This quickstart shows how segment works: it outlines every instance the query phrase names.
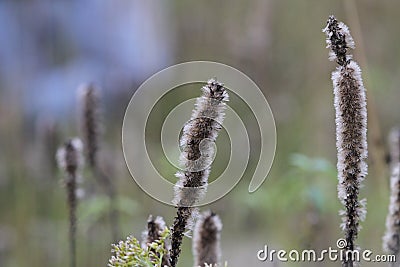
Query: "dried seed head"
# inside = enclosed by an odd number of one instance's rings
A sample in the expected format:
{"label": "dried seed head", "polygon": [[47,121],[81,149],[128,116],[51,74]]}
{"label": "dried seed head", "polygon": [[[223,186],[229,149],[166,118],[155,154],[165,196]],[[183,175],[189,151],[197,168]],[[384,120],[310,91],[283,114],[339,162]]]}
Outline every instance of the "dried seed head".
{"label": "dried seed head", "polygon": [[400,163],[398,163],[393,166],[390,181],[390,196],[389,211],[386,220],[386,230],[385,234],[383,238],[383,247],[384,251],[393,255],[398,255],[400,251],[400,172]]}
{"label": "dried seed head", "polygon": [[166,226],[166,225],[162,217],[158,216],[154,219],[155,218],[151,215],[150,215],[147,221],[147,227],[145,231],[143,231],[142,236],[142,246],[143,248],[147,247],[148,244],[150,244],[155,241],[160,240],[161,235],[164,230],[165,230]]}
{"label": "dried seed head", "polygon": [[398,256],[400,251],[400,151],[400,128],[395,128],[390,131],[389,137],[389,143],[391,163],[390,166],[391,171],[390,186],[390,196],[389,211],[386,220],[386,232],[383,238],[383,247],[386,252],[394,255]]}
{"label": "dried seed head", "polygon": [[210,172],[213,155],[213,145],[221,128],[224,117],[224,112],[226,107],[226,103],[229,99],[227,92],[223,84],[211,78],[202,89],[203,95],[198,98],[190,120],[184,127],[180,143],[182,149],[180,160],[184,170],[177,172],[176,177],[179,179],[175,186],[175,196],[173,202],[178,208],[177,213],[172,228],[172,234],[170,255],[171,255],[170,263],[172,267],[176,266],[179,255],[181,251],[182,238],[185,233],[190,227],[190,222],[197,210],[194,206],[202,199],[207,189],[208,183],[208,177]]}
{"label": "dried seed head", "polygon": [[208,183],[208,178],[213,157],[214,148],[213,145],[221,128],[224,117],[224,113],[226,106],[226,102],[229,98],[223,84],[211,79],[202,89],[203,95],[196,100],[196,106],[192,113],[191,119],[185,124],[180,142],[182,150],[180,157],[180,161],[185,170],[176,173],[176,177],[179,179],[175,186],[175,197],[173,203],[178,206],[191,206],[197,203],[204,196]]}
{"label": "dried seed head", "polygon": [[209,211],[203,213],[196,223],[193,235],[193,244],[194,266],[196,267],[200,266],[202,267],[211,265],[215,266],[220,263],[221,259],[220,236],[222,228],[222,224],[220,218],[215,214]]}
{"label": "dried seed head", "polygon": [[[355,250],[354,242],[360,229],[360,221],[364,220],[366,213],[366,199],[359,201],[359,190],[362,186],[362,182],[367,174],[367,165],[366,160],[368,152],[367,147],[367,119],[366,94],[361,75],[361,70],[357,63],[347,53],[349,48],[354,48],[354,43],[347,26],[330,15],[326,27],[323,31],[327,34],[327,47],[331,49],[330,56],[330,60],[335,60],[339,65],[336,70],[332,74],[332,78],[334,90],[334,102],[336,118],[336,134],[338,181],[338,197],[346,209],[339,213],[343,216],[341,225],[344,232],[347,245],[344,251]],[[353,259],[345,259],[342,266],[353,266]]]}
{"label": "dried seed head", "polygon": [[338,167],[339,184],[338,188],[339,194],[339,198],[342,202],[348,199],[349,190],[357,189],[354,193],[358,194],[358,189],[367,173],[367,166],[366,162],[367,154],[367,120],[366,95],[361,76],[361,71],[356,62],[351,61],[344,67],[340,67],[332,74],[332,78],[334,89],[335,98],[334,102],[336,114],[336,130],[338,157],[337,169]]}
{"label": "dried seed head", "polygon": [[326,42],[327,46],[330,50],[329,55],[329,60],[333,61],[336,60],[338,64],[342,66],[346,64],[353,57],[347,54],[349,48],[354,49],[355,47],[354,41],[347,26],[342,22],[338,22],[334,16],[330,16],[327,22],[327,26],[323,30],[327,37]]}
{"label": "dried seed head", "polygon": [[83,163],[82,150],[82,143],[79,138],[75,138],[67,141],[63,146],[58,149],[56,156],[58,163],[59,167],[64,171],[66,175],[65,179],[65,183],[67,194],[67,202],[69,209],[69,237],[70,253],[71,266],[76,266],[76,227],[77,218],[76,220],[77,197],[77,180],[79,176],[78,172],[81,167]]}
{"label": "dried seed head", "polygon": [[[152,215],[150,215],[147,222],[147,228],[142,234],[142,245],[141,243],[142,248],[146,248],[147,247],[151,244],[156,241],[160,241],[162,233],[166,230],[167,227],[162,217],[158,216],[154,219]],[[168,253],[164,255],[163,254],[162,262],[162,266],[168,266],[169,264],[169,255]],[[169,252],[170,247],[168,243],[166,241],[164,244],[164,249]],[[155,250],[154,253],[158,253]]]}
{"label": "dried seed head", "polygon": [[101,125],[100,120],[99,108],[100,98],[98,90],[93,84],[82,84],[78,90],[80,95],[81,101],[81,122],[82,134],[84,138],[85,149],[89,164],[92,167],[96,167],[97,161],[97,153],[99,146],[99,138]]}
{"label": "dried seed head", "polygon": [[[338,196],[345,208],[345,210],[341,213],[343,222],[341,226],[344,231],[347,244],[346,250],[351,250],[355,249],[354,243],[360,229],[360,221],[364,220],[366,213],[366,199],[359,201],[359,190],[364,179],[367,174],[367,120],[366,97],[365,91],[361,77],[361,71],[356,62],[351,61],[344,66],[340,66],[332,75],[334,87],[336,118],[336,131],[338,158],[337,166],[339,183],[338,184]],[[344,266],[350,266],[348,262],[344,262]]]}
{"label": "dried seed head", "polygon": [[76,176],[77,172],[83,164],[82,147],[82,141],[78,138],[68,140],[62,147],[60,147],[57,151],[56,157],[59,167],[66,172],[69,176]]}
{"label": "dried seed head", "polygon": [[400,161],[400,128],[396,128],[398,127],[391,129],[389,136],[389,141],[390,159],[391,165],[397,165]]}

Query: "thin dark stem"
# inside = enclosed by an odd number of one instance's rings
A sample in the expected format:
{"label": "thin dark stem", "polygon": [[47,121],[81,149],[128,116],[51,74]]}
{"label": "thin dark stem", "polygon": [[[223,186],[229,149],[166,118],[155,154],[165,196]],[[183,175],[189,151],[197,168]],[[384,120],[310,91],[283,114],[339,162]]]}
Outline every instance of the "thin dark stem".
{"label": "thin dark stem", "polygon": [[177,264],[178,259],[181,251],[181,246],[183,237],[187,223],[188,220],[191,214],[192,208],[190,207],[179,207],[177,211],[177,215],[174,220],[172,228],[171,246],[170,255],[170,263],[171,267],[175,267]]}
{"label": "thin dark stem", "polygon": [[70,175],[66,185],[67,187],[67,194],[69,210],[69,236],[70,258],[70,266],[72,267],[76,267],[76,234],[77,230],[76,221],[76,210],[77,204],[76,193],[76,178],[74,175]]}

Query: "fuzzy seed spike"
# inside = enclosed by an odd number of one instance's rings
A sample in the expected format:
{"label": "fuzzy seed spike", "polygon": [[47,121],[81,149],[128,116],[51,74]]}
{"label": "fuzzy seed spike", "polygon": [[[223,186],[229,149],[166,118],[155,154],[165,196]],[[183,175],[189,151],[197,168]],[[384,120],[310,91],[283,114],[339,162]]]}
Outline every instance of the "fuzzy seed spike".
{"label": "fuzzy seed spike", "polygon": [[400,128],[396,128],[398,127],[391,129],[389,136],[389,141],[390,155],[390,159],[391,165],[397,165],[398,162],[400,162]]}
{"label": "fuzzy seed spike", "polygon": [[217,266],[221,261],[220,235],[222,228],[222,224],[219,216],[214,213],[208,211],[203,213],[197,221],[194,229],[193,238],[193,244],[194,266],[195,267]]}
{"label": "fuzzy seed spike", "polygon": [[114,183],[111,178],[106,173],[98,161],[99,161],[98,157],[100,145],[100,139],[102,128],[100,114],[100,105],[101,99],[99,89],[92,83],[88,83],[86,84],[82,84],[78,89],[81,105],[81,129],[85,146],[85,152],[94,177],[104,190],[110,199],[109,214],[112,238],[114,241],[118,239],[119,235],[119,218],[116,206],[116,199],[117,195]]}
{"label": "fuzzy seed spike", "polygon": [[81,168],[83,163],[82,148],[82,143],[79,138],[75,138],[67,141],[63,146],[58,149],[56,157],[59,166],[61,170],[65,171],[65,182],[67,193],[67,201],[69,209],[69,235],[70,257],[70,267],[76,267],[76,232],[77,226],[76,224],[77,220],[76,216],[77,200],[77,180],[79,176],[79,171]]}
{"label": "fuzzy seed spike", "polygon": [[173,201],[177,208],[177,213],[172,228],[172,237],[170,255],[170,262],[172,267],[176,266],[181,250],[181,245],[184,233],[188,228],[190,221],[197,210],[194,206],[203,198],[208,186],[208,177],[211,169],[212,153],[212,145],[215,141],[220,130],[224,117],[224,112],[226,107],[226,103],[229,99],[226,89],[223,84],[214,79],[210,79],[205,86],[202,87],[202,95],[197,100],[190,121],[185,124],[180,142],[182,149],[180,160],[184,170],[180,171],[176,174],[178,181],[175,186],[175,197]]}
{"label": "fuzzy seed spike", "polygon": [[400,256],[400,128],[394,128],[390,131],[389,138],[390,162],[390,169],[391,173],[390,182],[390,198],[388,214],[386,220],[386,231],[383,237],[383,247],[384,251],[388,253],[397,257]]}
{"label": "fuzzy seed spike", "polygon": [[[142,248],[146,248],[147,247],[152,243],[156,241],[160,241],[162,233],[167,227],[162,217],[158,216],[154,219],[155,218],[151,215],[150,215],[147,222],[147,228],[142,234]],[[163,255],[162,264],[163,267],[165,266],[169,266],[169,254],[165,254],[167,255]],[[164,247],[167,252],[170,248],[167,243],[164,243]],[[154,251],[152,252],[156,253],[158,252]],[[160,256],[159,254],[158,257]]]}
{"label": "fuzzy seed spike", "polygon": [[[362,185],[363,180],[367,174],[367,165],[366,161],[368,152],[367,147],[367,119],[366,94],[361,75],[361,70],[357,63],[352,59],[352,56],[347,54],[349,48],[354,48],[354,43],[347,26],[341,22],[339,22],[331,15],[328,20],[326,28],[323,30],[327,36],[327,46],[330,50],[331,59],[335,60],[339,65],[336,70],[332,74],[332,78],[334,90],[334,102],[336,118],[336,136],[338,180],[338,197],[346,209],[339,213],[343,215],[342,222],[342,226],[345,236],[346,243],[345,252],[355,250],[356,247],[354,243],[358,235],[360,228],[360,221],[364,220],[366,213],[366,199],[359,200],[359,191]],[[342,263],[344,267],[353,267],[353,259],[344,259]]]}
{"label": "fuzzy seed spike", "polygon": [[87,156],[88,162],[91,168],[96,168],[97,162],[97,152],[99,148],[100,123],[99,119],[99,103],[100,99],[98,89],[92,83],[81,85],[78,90],[80,94],[82,106],[81,125],[84,143],[85,143],[85,151]]}
{"label": "fuzzy seed spike", "polygon": [[386,230],[385,234],[383,238],[383,247],[384,251],[397,257],[400,251],[400,173],[400,163],[395,164],[397,165],[393,165],[391,172],[390,185],[390,201],[388,214],[386,220]]}

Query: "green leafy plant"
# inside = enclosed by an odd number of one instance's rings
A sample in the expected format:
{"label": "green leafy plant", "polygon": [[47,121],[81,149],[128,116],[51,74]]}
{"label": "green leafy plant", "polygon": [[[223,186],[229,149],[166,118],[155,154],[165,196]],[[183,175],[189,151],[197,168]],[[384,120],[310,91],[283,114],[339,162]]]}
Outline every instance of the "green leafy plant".
{"label": "green leafy plant", "polygon": [[159,240],[154,241],[145,247],[141,246],[139,241],[132,235],[127,237],[125,241],[120,241],[116,244],[112,244],[112,250],[111,250],[114,255],[111,256],[108,266],[111,267],[129,267],[133,266],[138,267],[162,267],[163,256],[169,252],[166,250],[165,241],[169,238],[170,234],[170,230],[166,227],[162,232]]}

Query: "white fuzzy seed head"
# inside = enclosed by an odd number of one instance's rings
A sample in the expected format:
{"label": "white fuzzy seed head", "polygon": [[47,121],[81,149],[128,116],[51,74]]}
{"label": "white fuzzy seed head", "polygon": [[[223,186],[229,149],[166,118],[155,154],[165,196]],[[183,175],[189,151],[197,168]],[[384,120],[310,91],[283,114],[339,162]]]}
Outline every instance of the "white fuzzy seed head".
{"label": "white fuzzy seed head", "polygon": [[76,175],[78,170],[82,167],[83,163],[83,157],[82,153],[83,145],[79,138],[73,138],[65,143],[64,145],[57,150],[56,157],[59,167],[63,170],[70,175]]}
{"label": "white fuzzy seed head", "polygon": [[391,130],[389,136],[389,144],[390,156],[390,160],[391,166],[396,165],[400,162],[400,128],[396,127]]}
{"label": "white fuzzy seed head", "polygon": [[[347,197],[347,188],[353,186],[354,182],[359,187],[367,174],[367,167],[366,159],[368,155],[367,144],[367,118],[366,93],[361,76],[361,70],[356,62],[351,61],[344,67],[339,67],[332,75],[332,79],[334,87],[334,102],[336,117],[336,136],[337,140],[336,144],[338,152],[338,160],[337,164],[339,181],[338,189],[339,199],[343,202]],[[353,175],[356,179],[352,180],[348,180],[349,175]]]}
{"label": "white fuzzy seed head", "polygon": [[213,267],[221,262],[221,258],[220,237],[222,229],[222,223],[218,215],[209,211],[205,211],[207,212],[202,213],[197,221],[194,229],[193,238],[193,245],[194,267],[202,266],[201,267],[212,265]]}
{"label": "white fuzzy seed head", "polygon": [[[332,74],[332,79],[334,90],[334,104],[335,110],[337,159],[338,181],[338,196],[345,209],[339,213],[343,216],[341,226],[344,232],[346,243],[345,252],[356,249],[355,241],[361,228],[359,223],[364,220],[366,215],[366,199],[359,200],[359,192],[367,172],[368,167],[366,161],[368,155],[367,138],[367,120],[366,91],[364,87],[361,75],[361,70],[358,65],[348,53],[349,49],[354,48],[354,42],[346,25],[338,21],[331,15],[324,30],[327,37],[327,46],[330,50],[330,60],[335,60],[339,65],[336,70]],[[353,259],[343,259],[343,266],[353,266]]]}
{"label": "white fuzzy seed head", "polygon": [[147,221],[147,225],[146,229],[142,233],[142,242],[141,244],[142,248],[145,248],[150,244],[155,241],[160,239],[162,233],[166,228],[167,227],[164,220],[161,216],[157,216],[155,219],[152,215],[150,215]]}
{"label": "white fuzzy seed head", "polygon": [[184,170],[176,173],[178,180],[174,188],[175,192],[175,196],[173,202],[176,206],[192,206],[199,202],[204,196],[207,189],[208,182],[208,178],[215,153],[214,145],[222,124],[226,107],[226,102],[229,98],[223,84],[218,82],[214,79],[210,79],[202,89],[203,94],[198,98],[190,120],[185,124],[180,141],[182,151],[180,155],[180,162]]}
{"label": "white fuzzy seed head", "polygon": [[218,82],[214,79],[210,79],[205,86],[202,87],[202,95],[197,100],[190,120],[184,127],[182,136],[180,140],[180,144],[182,151],[180,157],[180,161],[185,170],[177,172],[176,177],[179,179],[175,186],[175,196],[173,202],[177,207],[177,215],[174,220],[172,231],[170,257],[170,266],[175,267],[177,263],[181,250],[182,239],[186,232],[191,229],[190,222],[197,210],[194,206],[202,200],[207,189],[209,175],[213,158],[213,145],[222,126],[226,104],[229,98],[226,89],[223,84]]}
{"label": "white fuzzy seed head", "polygon": [[393,165],[390,181],[390,196],[389,211],[386,220],[386,230],[385,234],[383,238],[383,247],[384,251],[393,255],[398,255],[400,251],[400,165],[398,162],[394,167]]}

